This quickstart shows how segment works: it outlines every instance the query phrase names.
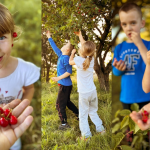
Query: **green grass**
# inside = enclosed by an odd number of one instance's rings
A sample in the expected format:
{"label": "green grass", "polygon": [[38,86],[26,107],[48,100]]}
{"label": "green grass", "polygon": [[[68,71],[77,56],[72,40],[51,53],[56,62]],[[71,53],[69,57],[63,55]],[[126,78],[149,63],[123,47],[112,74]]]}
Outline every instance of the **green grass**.
{"label": "green grass", "polygon": [[[74,115],[70,110],[66,109],[67,115],[68,124],[72,127],[71,128],[65,131],[58,130],[58,128],[61,122],[60,121],[58,115],[58,113],[55,106],[57,97],[58,89],[57,83],[56,86],[55,86],[49,83],[42,83],[42,146],[42,150],[92,150],[90,149],[97,150],[103,150],[107,149],[108,150],[110,149],[111,133],[111,94],[104,91],[100,91],[98,81],[95,81],[96,87],[97,87],[99,103],[99,108],[98,113],[103,122],[104,125],[107,131],[108,132],[104,135],[97,134],[95,130],[95,126],[91,121],[89,118],[89,123],[91,131],[93,136],[92,137],[88,143],[80,141],[79,138],[81,135],[79,128],[79,123],[76,119]],[[76,82],[73,82],[73,90],[71,96],[71,100],[77,107],[78,105],[78,95],[76,86]]]}

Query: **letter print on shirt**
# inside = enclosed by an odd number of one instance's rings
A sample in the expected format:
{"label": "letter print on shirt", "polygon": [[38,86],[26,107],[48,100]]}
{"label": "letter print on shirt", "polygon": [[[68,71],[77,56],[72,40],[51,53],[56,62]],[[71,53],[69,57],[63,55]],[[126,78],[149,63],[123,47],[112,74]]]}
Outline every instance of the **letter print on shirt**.
{"label": "letter print on shirt", "polygon": [[[125,61],[126,67],[126,73],[124,74],[129,75],[134,75],[135,74],[134,70],[135,72],[135,68],[138,64],[139,58],[140,60],[140,55],[138,50],[134,49],[129,49],[124,51],[123,51],[120,56],[120,58],[121,58]],[[128,54],[126,54],[127,52],[128,50]],[[130,53],[131,51],[131,55]]]}

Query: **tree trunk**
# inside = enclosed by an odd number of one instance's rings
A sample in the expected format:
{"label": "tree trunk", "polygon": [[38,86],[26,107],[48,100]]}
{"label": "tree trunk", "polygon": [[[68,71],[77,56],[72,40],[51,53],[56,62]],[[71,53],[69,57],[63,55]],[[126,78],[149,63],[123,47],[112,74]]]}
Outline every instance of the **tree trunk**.
{"label": "tree trunk", "polygon": [[47,69],[46,78],[46,82],[49,82],[49,73],[50,67],[45,68]]}
{"label": "tree trunk", "polygon": [[100,84],[100,89],[107,91],[109,91],[109,74],[105,74],[101,71],[98,73],[96,73],[98,78],[98,80]]}

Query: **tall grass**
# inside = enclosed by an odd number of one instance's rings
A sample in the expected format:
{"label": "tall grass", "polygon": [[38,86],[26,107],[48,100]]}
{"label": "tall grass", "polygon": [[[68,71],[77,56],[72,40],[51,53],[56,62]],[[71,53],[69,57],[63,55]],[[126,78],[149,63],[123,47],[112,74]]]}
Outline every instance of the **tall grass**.
{"label": "tall grass", "polygon": [[[65,131],[58,130],[58,128],[61,122],[60,121],[58,115],[58,113],[55,106],[58,92],[58,88],[57,84],[43,83],[42,86],[42,146],[42,150],[95,150],[108,150],[110,149],[111,137],[111,94],[104,91],[100,91],[99,84],[97,80],[96,79],[95,83],[98,92],[99,106],[98,113],[103,122],[103,124],[108,132],[104,135],[101,135],[95,132],[95,126],[89,118],[89,123],[91,131],[93,136],[92,137],[89,141],[88,143],[82,141],[81,142],[79,138],[81,135],[79,128],[79,121],[76,120],[75,116],[68,108],[66,109],[67,115],[68,124],[72,127],[71,128]],[[73,81],[73,88],[71,96],[71,100],[77,107],[78,105],[78,96],[76,83],[77,82]]]}

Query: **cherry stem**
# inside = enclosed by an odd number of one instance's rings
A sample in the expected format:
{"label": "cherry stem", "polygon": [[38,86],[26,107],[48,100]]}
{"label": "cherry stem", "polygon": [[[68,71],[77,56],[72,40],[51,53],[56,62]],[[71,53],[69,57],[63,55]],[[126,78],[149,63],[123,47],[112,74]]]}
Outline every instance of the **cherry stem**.
{"label": "cherry stem", "polygon": [[9,109],[10,111],[6,118],[6,119],[10,119],[8,117],[12,111],[12,109]]}

